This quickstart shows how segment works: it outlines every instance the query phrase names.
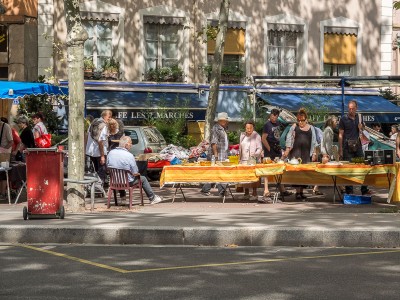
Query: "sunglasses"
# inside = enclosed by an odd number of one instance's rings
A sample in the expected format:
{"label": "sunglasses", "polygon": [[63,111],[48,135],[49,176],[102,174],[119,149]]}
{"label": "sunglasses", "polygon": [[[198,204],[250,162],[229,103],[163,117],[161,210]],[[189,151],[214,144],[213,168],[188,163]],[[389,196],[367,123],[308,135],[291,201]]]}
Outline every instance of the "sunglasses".
{"label": "sunglasses", "polygon": [[303,120],[296,120],[300,123],[301,122],[306,122],[306,119],[301,119]]}

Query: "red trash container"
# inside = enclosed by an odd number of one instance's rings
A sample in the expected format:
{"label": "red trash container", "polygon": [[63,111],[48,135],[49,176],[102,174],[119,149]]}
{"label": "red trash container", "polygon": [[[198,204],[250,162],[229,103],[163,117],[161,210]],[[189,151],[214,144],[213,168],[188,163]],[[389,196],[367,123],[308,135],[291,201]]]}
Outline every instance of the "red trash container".
{"label": "red trash container", "polygon": [[38,148],[29,148],[26,155],[27,189],[27,201],[28,207],[24,207],[23,212],[23,216],[25,220],[29,218],[30,215],[53,215],[63,219],[65,215],[63,200],[64,180],[63,163],[64,153],[54,148],[48,148],[44,149]]}

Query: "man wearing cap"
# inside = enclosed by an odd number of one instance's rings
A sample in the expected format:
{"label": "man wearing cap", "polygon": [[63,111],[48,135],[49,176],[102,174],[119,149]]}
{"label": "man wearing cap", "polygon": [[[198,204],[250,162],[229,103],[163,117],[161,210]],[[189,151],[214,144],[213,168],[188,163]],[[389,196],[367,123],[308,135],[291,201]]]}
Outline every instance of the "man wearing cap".
{"label": "man wearing cap", "polygon": [[[210,161],[213,154],[216,160],[223,161],[227,159],[228,143],[228,139],[226,131],[229,120],[228,114],[226,112],[218,113],[217,119],[217,123],[213,126],[211,134],[211,140],[209,149],[208,154],[208,158]],[[206,196],[210,196],[211,184],[207,183],[202,187],[201,193]],[[226,185],[217,184],[217,186],[220,196],[224,196]]]}

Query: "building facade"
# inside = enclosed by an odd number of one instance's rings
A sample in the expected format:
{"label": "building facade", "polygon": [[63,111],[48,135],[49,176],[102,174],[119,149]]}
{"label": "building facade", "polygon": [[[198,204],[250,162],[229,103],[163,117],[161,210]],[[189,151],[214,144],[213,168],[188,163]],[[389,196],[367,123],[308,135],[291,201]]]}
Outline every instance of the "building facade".
{"label": "building facade", "polygon": [[38,74],[38,27],[37,0],[0,0],[0,80],[31,81],[37,80]]}
{"label": "building facade", "polygon": [[[361,0],[343,1],[332,0],[252,1],[231,0],[228,29],[225,49],[224,70],[229,76],[225,79],[227,83],[244,83],[249,76],[256,75],[320,76],[356,76],[391,75],[393,47],[392,24],[393,9],[391,0],[374,0],[365,2]],[[206,83],[214,47],[213,37],[219,14],[219,2],[199,0],[187,1],[144,1],[92,0],[81,2],[80,7],[83,24],[89,35],[85,45],[85,57],[92,62],[96,71],[101,72],[105,63],[112,59],[118,63],[119,70],[118,79],[125,81],[174,81],[190,83]],[[44,75],[48,66],[53,67],[56,76],[61,79],[66,78],[66,62],[61,59],[53,59],[59,54],[52,50],[55,43],[62,48],[65,43],[66,31],[63,0],[39,0],[39,64],[38,75]],[[161,68],[173,73],[159,79]]]}

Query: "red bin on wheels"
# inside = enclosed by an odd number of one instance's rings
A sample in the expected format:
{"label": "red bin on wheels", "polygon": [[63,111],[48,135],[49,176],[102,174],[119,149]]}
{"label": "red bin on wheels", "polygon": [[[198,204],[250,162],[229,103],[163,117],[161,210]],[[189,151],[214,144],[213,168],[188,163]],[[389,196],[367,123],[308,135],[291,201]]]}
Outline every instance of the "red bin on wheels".
{"label": "red bin on wheels", "polygon": [[64,155],[62,151],[58,151],[57,148],[28,148],[26,156],[27,188],[27,202],[28,206],[23,208],[23,216],[24,220],[28,219],[30,215],[45,215],[49,216],[53,215],[63,219],[65,215],[65,212],[63,204],[63,198],[64,182],[63,161]]}

